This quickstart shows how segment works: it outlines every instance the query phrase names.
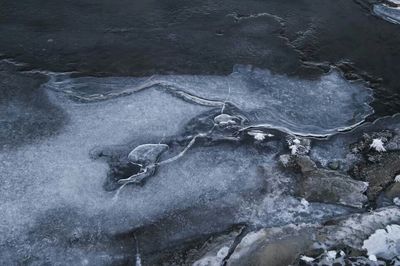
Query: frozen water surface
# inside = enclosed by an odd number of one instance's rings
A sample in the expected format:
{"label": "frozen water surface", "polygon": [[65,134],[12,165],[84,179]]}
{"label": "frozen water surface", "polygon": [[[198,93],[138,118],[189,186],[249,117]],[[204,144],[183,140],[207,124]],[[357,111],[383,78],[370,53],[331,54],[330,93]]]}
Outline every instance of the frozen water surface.
{"label": "frozen water surface", "polygon": [[97,78],[91,77],[71,78],[67,76],[55,77],[47,85],[60,91],[61,90],[78,99],[85,101],[95,101],[134,93],[154,87],[167,93],[171,93],[189,102],[206,106],[222,106],[224,102],[232,103],[247,116],[251,124],[271,128],[275,128],[300,135],[307,135],[322,136],[329,135],[341,130],[353,127],[363,121],[366,117],[374,112],[368,104],[372,101],[372,91],[368,88],[359,83],[351,83],[342,78],[339,72],[333,70],[329,73],[316,80],[306,80],[274,74],[267,70],[263,70],[246,66],[236,66],[232,74],[228,76],[194,76],[184,75],[154,76],[147,78]]}
{"label": "frozen water surface", "polygon": [[[104,184],[110,169],[106,162],[93,155],[113,153],[121,160],[127,160],[129,152],[144,144],[168,143],[172,150],[161,156],[160,161],[167,160],[184,149],[185,145],[179,143],[179,136],[191,134],[185,128],[192,119],[208,112],[213,107],[219,115],[226,105],[233,105],[249,119],[251,125],[261,125],[306,135],[331,134],[342,128],[354,126],[373,111],[365,102],[370,99],[370,90],[359,84],[347,83],[335,70],[317,80],[309,81],[275,75],[267,71],[245,67],[239,67],[228,77],[210,76],[157,76],[149,78],[98,78],[90,77],[72,78],[65,75],[53,74],[46,86],[50,101],[63,110],[68,118],[60,133],[46,139],[11,149],[5,147],[0,152],[0,169],[2,176],[0,190],[0,246],[0,261],[6,264],[17,262],[75,264],[104,265],[131,260],[135,254],[127,243],[132,243],[134,238],[129,232],[168,220],[172,227],[158,237],[147,252],[152,252],[167,246],[173,240],[178,241],[200,234],[219,232],[236,223],[246,223],[255,226],[270,226],[321,219],[349,212],[348,208],[328,204],[312,203],[306,206],[292,191],[296,181],[295,177],[281,171],[276,159],[282,148],[278,142],[272,142],[270,147],[258,148],[251,144],[238,145],[236,141],[222,141],[203,146],[194,144],[183,156],[159,166],[154,175],[142,186],[125,186],[116,197],[116,191],[105,191]],[[118,235],[129,235],[121,240]],[[200,214],[208,219],[198,219]],[[79,100],[71,100],[67,95]]]}

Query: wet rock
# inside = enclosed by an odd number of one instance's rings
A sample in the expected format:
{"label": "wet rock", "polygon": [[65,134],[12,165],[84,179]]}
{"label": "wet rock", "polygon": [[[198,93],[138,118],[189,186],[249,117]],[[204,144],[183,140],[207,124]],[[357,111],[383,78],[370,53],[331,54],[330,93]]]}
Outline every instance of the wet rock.
{"label": "wet rock", "polygon": [[[372,212],[359,214],[354,214],[338,220],[333,220],[323,225],[313,224],[288,225],[281,227],[266,228],[255,232],[250,232],[243,238],[227,261],[227,265],[345,265],[386,265],[387,258],[392,259],[392,255],[383,258],[376,251],[376,254],[368,254],[365,245],[378,230],[384,228],[389,225],[400,222],[400,209],[393,207],[387,207]],[[398,238],[398,234],[384,230],[385,237]],[[392,244],[391,249],[397,251],[398,246]],[[371,245],[376,248],[380,250],[380,245]]]}
{"label": "wet rock", "polygon": [[295,161],[302,174],[301,185],[300,184],[299,194],[307,200],[328,203],[337,203],[354,207],[361,208],[367,200],[366,196],[363,194],[366,190],[368,186],[365,182],[356,181],[347,176],[336,171],[329,170],[318,168],[314,162],[307,156],[296,156]]}
{"label": "wet rock", "polygon": [[231,266],[250,265],[274,265],[279,266],[290,265],[296,258],[296,256],[304,250],[309,248],[313,241],[311,231],[315,229],[313,225],[289,225],[278,228],[270,228],[262,229],[258,231],[249,233],[243,238],[227,261],[227,265]]}
{"label": "wet rock", "polygon": [[398,182],[396,182],[394,183],[388,187],[384,193],[386,197],[392,200],[394,200],[396,198],[400,198],[400,183]]}
{"label": "wet rock", "polygon": [[399,149],[400,145],[400,136],[398,130],[394,129],[395,130],[386,130],[364,133],[362,137],[358,142],[351,144],[351,149],[353,153],[360,154],[363,158],[351,168],[351,172],[355,178],[369,183],[369,187],[367,193],[368,199],[372,201],[376,199],[381,192],[390,185],[394,178],[400,171],[400,153]]}
{"label": "wet rock", "polygon": [[400,152],[391,152],[389,153],[385,153],[379,156],[380,157],[375,156],[373,162],[364,162],[357,165],[355,167],[353,170],[355,177],[361,180],[368,182],[369,186],[367,191],[367,195],[369,200],[374,200],[382,190],[383,191],[390,183],[394,182],[394,178],[400,171]]}

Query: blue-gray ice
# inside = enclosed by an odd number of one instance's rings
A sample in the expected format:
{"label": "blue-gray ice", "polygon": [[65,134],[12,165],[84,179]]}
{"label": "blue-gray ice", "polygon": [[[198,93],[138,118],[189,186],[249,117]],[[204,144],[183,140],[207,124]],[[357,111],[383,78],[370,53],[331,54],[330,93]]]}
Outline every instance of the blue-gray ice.
{"label": "blue-gray ice", "polygon": [[307,80],[274,74],[267,70],[263,70],[246,66],[236,66],[232,74],[225,76],[208,76],[182,75],[154,76],[145,78],[113,77],[102,78],[92,77],[71,78],[67,76],[54,77],[47,85],[54,89],[63,91],[72,96],[84,101],[97,101],[139,92],[143,93],[151,87],[173,95],[193,104],[216,107],[223,106],[225,102],[232,104],[241,110],[249,120],[251,126],[259,126],[278,129],[290,133],[313,136],[324,136],[353,127],[364,121],[367,116],[373,113],[373,109],[368,105],[372,100],[372,90],[360,83],[346,81],[336,69],[315,80]]}

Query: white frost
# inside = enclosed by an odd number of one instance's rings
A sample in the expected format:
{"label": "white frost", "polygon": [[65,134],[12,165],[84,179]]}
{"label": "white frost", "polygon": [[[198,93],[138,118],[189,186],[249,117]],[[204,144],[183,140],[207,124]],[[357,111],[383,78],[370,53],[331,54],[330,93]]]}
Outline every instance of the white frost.
{"label": "white frost", "polygon": [[311,262],[315,260],[314,258],[303,255],[299,258],[302,260],[307,262]]}
{"label": "white frost", "polygon": [[372,143],[370,144],[370,148],[374,149],[379,152],[385,152],[386,150],[384,146],[384,144],[382,140],[378,138],[377,139],[373,139]]}
{"label": "white frost", "polygon": [[255,140],[262,141],[267,137],[273,137],[273,135],[259,130],[252,130],[254,131],[250,131],[249,130],[248,135],[253,136]]}

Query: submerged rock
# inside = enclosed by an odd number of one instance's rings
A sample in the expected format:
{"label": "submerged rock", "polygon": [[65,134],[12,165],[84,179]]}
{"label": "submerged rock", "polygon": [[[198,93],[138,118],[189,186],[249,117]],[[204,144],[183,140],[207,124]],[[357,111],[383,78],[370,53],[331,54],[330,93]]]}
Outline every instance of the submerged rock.
{"label": "submerged rock", "polygon": [[132,163],[140,165],[145,167],[156,162],[160,155],[168,149],[168,145],[164,144],[144,144],[138,146],[128,154],[128,160]]}
{"label": "submerged rock", "polygon": [[215,124],[220,126],[224,126],[235,125],[239,123],[240,123],[241,119],[239,117],[233,116],[226,114],[221,114],[217,116],[214,119]]}
{"label": "submerged rock", "polygon": [[130,152],[128,156],[129,163],[140,165],[140,169],[139,173],[133,175],[128,178],[118,180],[119,185],[120,184],[135,183],[139,184],[146,178],[153,175],[155,171],[156,167],[155,163],[156,163],[161,154],[165,152],[169,147],[165,144],[144,144],[140,145]]}

